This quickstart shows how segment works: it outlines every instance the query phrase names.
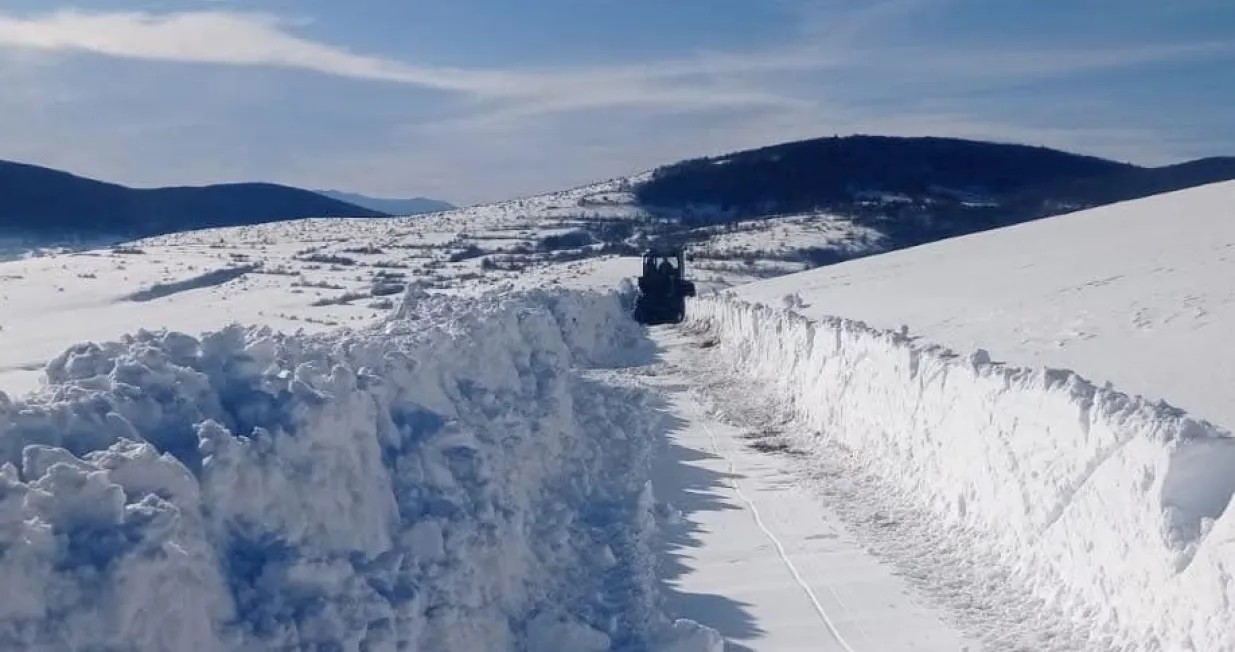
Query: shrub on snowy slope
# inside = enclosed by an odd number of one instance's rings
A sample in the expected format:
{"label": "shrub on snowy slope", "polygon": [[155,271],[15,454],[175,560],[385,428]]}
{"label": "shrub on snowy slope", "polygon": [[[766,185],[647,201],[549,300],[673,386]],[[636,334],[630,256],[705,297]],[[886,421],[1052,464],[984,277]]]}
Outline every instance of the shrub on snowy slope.
{"label": "shrub on snowy slope", "polygon": [[[9,650],[120,649],[140,651],[297,649],[384,650],[599,650],[644,644],[660,622],[649,548],[651,496],[647,485],[651,424],[638,393],[582,381],[571,365],[618,358],[640,337],[615,296],[538,293],[515,298],[488,298],[466,306],[441,298],[409,295],[396,318],[374,330],[343,336],[292,336],[238,326],[197,339],[182,334],[141,332],[116,343],[76,345],[48,366],[49,389],[17,404],[0,395],[0,579],[7,597],[0,605],[0,647]],[[706,635],[682,623],[664,632],[666,644],[706,640]]]}
{"label": "shrub on snowy slope", "polygon": [[862,323],[833,318],[814,322],[792,313],[720,297],[698,299],[690,314],[693,327],[709,330],[736,372],[755,375],[794,411],[802,424],[796,445],[851,460],[852,475],[880,479],[879,494],[932,515],[928,527],[941,528],[936,540],[997,564],[1005,574],[991,586],[1005,592],[1010,579],[1071,618],[1086,620],[1093,640],[1126,650],[1235,650],[1235,510],[1228,509],[1235,491],[1235,438],[1170,407],[1096,386],[1069,371],[1020,369],[990,362],[982,351],[965,358],[943,348],[918,344],[904,333],[879,331]]}

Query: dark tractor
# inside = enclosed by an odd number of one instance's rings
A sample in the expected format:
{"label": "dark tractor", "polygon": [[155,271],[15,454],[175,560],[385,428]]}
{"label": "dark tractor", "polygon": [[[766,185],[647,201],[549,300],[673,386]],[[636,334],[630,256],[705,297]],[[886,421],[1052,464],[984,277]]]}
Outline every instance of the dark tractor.
{"label": "dark tractor", "polygon": [[639,295],[637,299],[633,316],[637,322],[647,325],[656,325],[670,323],[681,323],[685,316],[685,297],[695,297],[695,284],[684,278],[684,257],[681,248],[659,250],[650,250],[643,255],[643,271],[638,280]]}

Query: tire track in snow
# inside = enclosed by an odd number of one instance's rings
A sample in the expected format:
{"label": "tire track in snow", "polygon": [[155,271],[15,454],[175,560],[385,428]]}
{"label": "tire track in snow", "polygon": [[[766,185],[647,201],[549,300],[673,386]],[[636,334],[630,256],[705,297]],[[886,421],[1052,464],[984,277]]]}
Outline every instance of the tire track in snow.
{"label": "tire track in snow", "polygon": [[[747,403],[765,390],[714,365],[713,352],[686,327],[652,331],[660,358],[628,380],[659,389],[665,400],[664,410],[674,418],[665,434],[669,448],[659,475],[669,505],[682,500],[685,529],[696,536],[667,549],[672,566],[666,579],[674,612],[716,628],[730,643],[726,649],[749,649],[738,641],[754,641],[754,649],[856,652],[959,652],[983,648],[947,622],[946,614],[916,598],[907,580],[865,550],[829,506],[829,494],[817,493],[813,469],[801,465],[804,460],[759,451],[751,446],[744,433],[753,426],[745,420],[772,407]],[[735,384],[736,395],[717,402],[713,386],[722,379]],[[785,419],[789,406],[778,404],[774,413],[783,427],[797,422]]]}
{"label": "tire track in snow", "polygon": [[[777,551],[778,557],[810,601],[814,610],[819,616],[821,621],[836,641],[847,652],[857,652],[844,637],[809,584],[800,573],[780,540],[764,522],[755,502],[744,493],[737,481],[736,466],[730,457],[724,454],[714,431],[707,423],[707,418],[699,408],[697,404],[693,404],[694,421],[709,437],[713,454],[723,459],[728,468],[728,474],[723,480],[745,506],[752,516],[757,526]],[[829,590],[837,602],[843,604],[829,584]]]}

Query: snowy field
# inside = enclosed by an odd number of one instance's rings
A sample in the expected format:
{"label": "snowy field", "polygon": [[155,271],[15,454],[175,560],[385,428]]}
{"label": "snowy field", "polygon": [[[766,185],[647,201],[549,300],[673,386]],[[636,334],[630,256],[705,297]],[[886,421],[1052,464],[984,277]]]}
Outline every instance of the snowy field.
{"label": "snowy field", "polygon": [[[516,290],[554,286],[616,288],[623,278],[633,278],[641,270],[637,257],[604,251],[605,243],[624,243],[637,253],[651,217],[635,205],[628,189],[638,176],[518,200],[408,218],[374,219],[309,219],[245,227],[210,229],[162,236],[110,247],[46,250],[18,256],[18,242],[9,242],[0,264],[0,389],[17,394],[39,387],[42,366],[66,347],[85,340],[111,340],[135,330],[168,328],[195,334],[232,324],[264,324],[283,331],[313,333],[363,327],[387,316],[405,287],[416,287],[430,292],[472,296],[495,289]],[[746,262],[724,255],[713,261],[708,237],[727,243],[735,234],[708,233],[694,237],[692,271],[701,288],[730,286],[768,275],[802,270],[803,265],[780,260],[790,253],[780,221],[745,223],[741,234],[776,233],[777,250]],[[860,248],[868,235],[857,228],[850,234],[828,217],[828,239],[819,235],[803,240],[803,248],[833,245],[844,252]]]}
{"label": "snowy field", "polygon": [[1235,450],[1223,327],[1231,322],[1234,184],[1219,184],[784,276],[804,269],[799,252],[820,248],[866,256],[878,252],[877,236],[831,215],[801,215],[691,233],[694,276],[703,292],[684,327],[639,329],[626,318],[639,259],[615,254],[614,242],[638,246],[658,225],[632,203],[629,181],[617,180],[560,193],[414,218],[302,221],[178,234],[103,248],[40,252],[0,262],[0,582],[0,650],[266,650],[272,649],[701,652],[728,650],[1138,652],[1235,650],[1235,519],[1226,509],[1235,491]]}

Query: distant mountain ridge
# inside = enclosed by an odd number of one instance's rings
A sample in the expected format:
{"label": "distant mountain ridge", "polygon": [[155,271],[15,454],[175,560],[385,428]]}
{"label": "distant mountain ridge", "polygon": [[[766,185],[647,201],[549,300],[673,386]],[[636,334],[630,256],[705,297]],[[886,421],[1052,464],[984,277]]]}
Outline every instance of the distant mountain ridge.
{"label": "distant mountain ridge", "polygon": [[69,235],[84,236],[99,235],[137,237],[205,228],[253,224],[309,217],[386,217],[385,213],[334,199],[306,190],[268,183],[243,183],[142,189],[104,182],[45,167],[0,160],[0,231],[30,233],[51,236]]}
{"label": "distant mountain ridge", "polygon": [[[1209,183],[1235,179],[1235,157],[1215,157],[1162,167],[1147,167],[1042,147],[951,138],[855,135],[788,142],[724,155],[679,161],[623,181],[618,191],[588,204],[633,203],[646,213],[670,220],[685,228],[796,213],[825,212],[847,217],[886,236],[888,247],[897,248]],[[205,228],[243,225],[312,217],[380,217],[454,210],[450,203],[422,197],[404,199],[378,198],[337,190],[312,191],[269,183],[241,183],[191,187],[137,189],[33,165],[0,161],[0,232],[57,237],[136,237]]]}
{"label": "distant mountain ridge", "polygon": [[424,197],[398,198],[385,198],[373,197],[360,194],[336,190],[318,190],[317,193],[336,200],[382,212],[391,215],[412,215],[453,210],[458,207],[442,200]]}

